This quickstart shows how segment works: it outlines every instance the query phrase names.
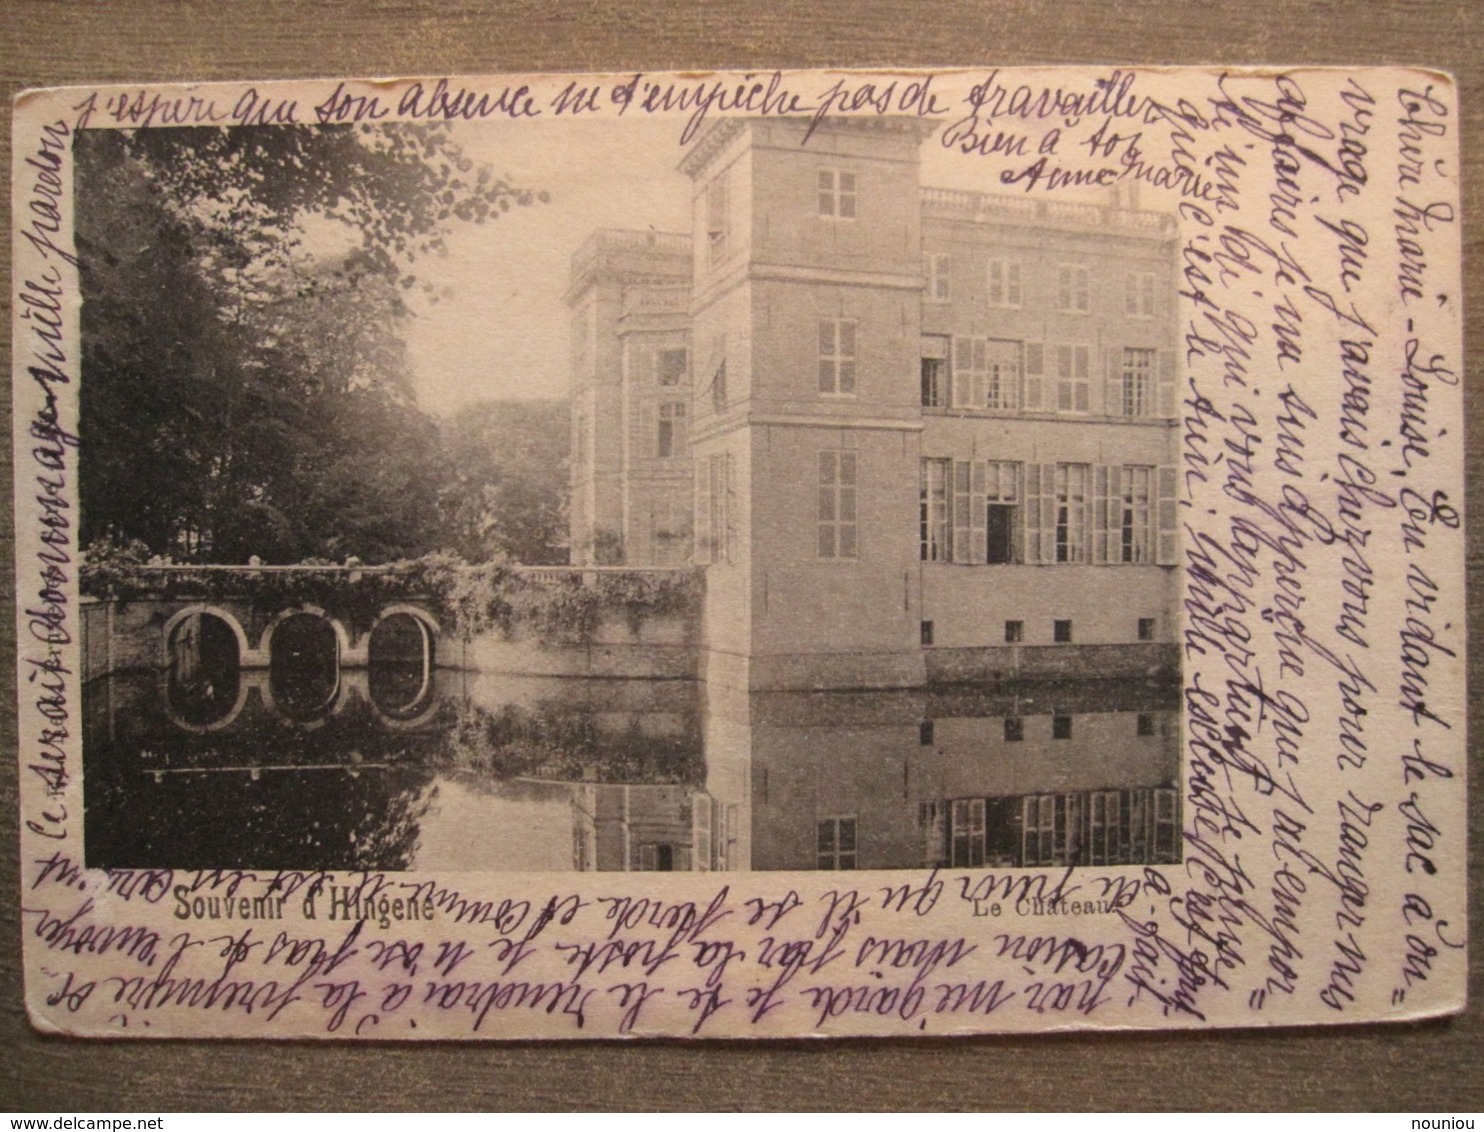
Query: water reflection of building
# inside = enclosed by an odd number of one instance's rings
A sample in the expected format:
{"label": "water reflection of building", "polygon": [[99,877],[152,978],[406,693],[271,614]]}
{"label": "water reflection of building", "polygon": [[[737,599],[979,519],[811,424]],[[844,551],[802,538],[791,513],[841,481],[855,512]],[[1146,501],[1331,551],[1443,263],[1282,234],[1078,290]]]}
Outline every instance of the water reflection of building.
{"label": "water reflection of building", "polygon": [[118,867],[251,867],[419,869],[448,872],[797,870],[1090,865],[1167,861],[1178,856],[1177,738],[1171,684],[1090,682],[937,691],[757,692],[680,680],[595,680],[436,670],[428,691],[420,665],[378,676],[376,667],[338,672],[332,697],[312,717],[280,701],[268,669],[240,673],[230,713],[190,718],[188,688],[211,666],[198,656],[180,672],[118,674],[91,683],[84,701],[88,864]]}
{"label": "water reflection of building", "polygon": [[1077,693],[1060,690],[1037,696],[965,697],[903,693],[863,695],[754,694],[751,705],[752,865],[754,869],[859,869],[1137,863],[1174,860],[1178,854],[1178,806],[1175,716],[1166,697],[1138,688]]}

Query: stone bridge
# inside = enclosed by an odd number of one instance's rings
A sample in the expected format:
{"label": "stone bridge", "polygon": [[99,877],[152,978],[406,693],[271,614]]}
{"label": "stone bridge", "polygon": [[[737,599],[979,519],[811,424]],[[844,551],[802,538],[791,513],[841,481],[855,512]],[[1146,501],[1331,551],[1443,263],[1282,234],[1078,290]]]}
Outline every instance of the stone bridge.
{"label": "stone bridge", "polygon": [[342,581],[348,586],[376,568],[172,566],[142,568],[161,574],[161,589],[124,600],[84,600],[82,608],[82,659],[84,680],[116,671],[152,668],[195,668],[203,652],[245,670],[268,669],[285,658],[320,652],[339,669],[365,669],[377,658],[427,666],[459,664],[458,641],[441,622],[432,604],[413,595],[403,600],[391,600],[354,618],[314,602],[283,598],[268,600],[252,596],[207,596],[222,574],[235,575],[233,583],[246,583],[275,574],[332,575],[327,581]]}
{"label": "stone bridge", "polygon": [[[188,680],[203,662],[251,673],[293,663],[352,671],[390,664],[423,668],[484,668],[550,675],[694,675],[699,611],[649,620],[643,627],[624,626],[622,617],[608,614],[582,649],[558,646],[518,633],[510,640],[467,639],[439,613],[439,603],[394,585],[376,588],[377,578],[395,574],[397,567],[169,565],[139,568],[146,580],[157,575],[160,584],[127,599],[83,599],[81,645],[84,680],[116,672],[149,669],[174,672]],[[592,586],[602,575],[632,573],[680,573],[615,567],[542,567],[516,567],[522,581],[539,587]]]}

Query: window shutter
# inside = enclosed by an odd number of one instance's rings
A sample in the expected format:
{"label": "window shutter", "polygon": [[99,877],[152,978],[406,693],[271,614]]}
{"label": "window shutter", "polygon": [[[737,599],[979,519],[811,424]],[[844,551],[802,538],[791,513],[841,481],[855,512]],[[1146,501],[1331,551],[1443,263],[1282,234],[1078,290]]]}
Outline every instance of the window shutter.
{"label": "window shutter", "polygon": [[986,511],[987,507],[985,480],[986,465],[984,461],[974,461],[971,467],[970,514],[970,538],[969,561],[982,564],[987,561]]}
{"label": "window shutter", "polygon": [[1158,533],[1157,564],[1162,565],[1178,565],[1178,542],[1177,471],[1174,466],[1166,465],[1158,468]]}
{"label": "window shutter", "polygon": [[955,461],[953,465],[953,561],[957,563],[968,563],[973,561],[970,530],[971,514],[970,488],[971,482],[971,467],[968,461]]}
{"label": "window shutter", "polygon": [[1117,486],[1115,471],[1104,465],[1096,465],[1093,469],[1093,535],[1091,560],[1096,563],[1111,563],[1117,560],[1113,555],[1113,541],[1110,535],[1114,525],[1110,490],[1116,492]]}
{"label": "window shutter", "polygon": [[1074,407],[1075,411],[1084,412],[1090,411],[1090,347],[1078,346],[1075,350],[1076,377]]}
{"label": "window shutter", "polygon": [[1043,464],[1041,478],[1042,483],[1041,508],[1042,554],[1041,559],[1043,563],[1052,564],[1056,563],[1056,529],[1057,519],[1056,464]]}
{"label": "window shutter", "polygon": [[971,404],[969,384],[972,361],[972,340],[966,337],[958,336],[953,339],[953,356],[951,361],[952,405],[956,407],[963,407]]}
{"label": "window shutter", "polygon": [[1055,563],[1056,516],[1055,473],[1056,465],[1043,463],[1039,468],[1040,491],[1036,497],[1027,503],[1038,512],[1037,524],[1039,537],[1035,561],[1045,564]]}
{"label": "window shutter", "polygon": [[1173,418],[1177,415],[1176,404],[1176,360],[1174,351],[1166,349],[1158,351],[1158,415],[1165,418]]}
{"label": "window shutter", "polygon": [[1024,409],[1029,410],[1039,410],[1043,407],[1044,343],[1037,341],[1024,343],[1024,373],[1025,377],[1024,390]]}
{"label": "window shutter", "polygon": [[1023,468],[1023,496],[1022,505],[1024,534],[1022,560],[1027,563],[1036,563],[1041,560],[1040,495],[1040,464],[1028,463]]}
{"label": "window shutter", "polygon": [[657,458],[659,454],[658,434],[660,411],[659,406],[651,405],[643,409],[641,413],[642,427],[644,438],[641,447],[644,457],[651,459]]}
{"label": "window shutter", "polygon": [[1122,399],[1121,364],[1122,351],[1117,347],[1109,347],[1106,354],[1105,365],[1104,414],[1111,416],[1122,415],[1124,407]]}

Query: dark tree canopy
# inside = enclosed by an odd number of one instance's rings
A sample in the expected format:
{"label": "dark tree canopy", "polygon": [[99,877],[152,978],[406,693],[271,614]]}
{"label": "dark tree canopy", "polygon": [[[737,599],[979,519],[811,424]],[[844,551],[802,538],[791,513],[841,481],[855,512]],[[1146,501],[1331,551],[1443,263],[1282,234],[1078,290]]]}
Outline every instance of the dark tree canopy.
{"label": "dark tree canopy", "polygon": [[83,278],[82,531],[84,541],[138,542],[176,560],[290,562],[312,557],[385,560],[424,553],[447,542],[449,462],[438,425],[415,405],[401,334],[418,269],[460,224],[483,224],[538,198],[470,162],[441,126],[223,128],[84,131],[77,140],[77,235]]}

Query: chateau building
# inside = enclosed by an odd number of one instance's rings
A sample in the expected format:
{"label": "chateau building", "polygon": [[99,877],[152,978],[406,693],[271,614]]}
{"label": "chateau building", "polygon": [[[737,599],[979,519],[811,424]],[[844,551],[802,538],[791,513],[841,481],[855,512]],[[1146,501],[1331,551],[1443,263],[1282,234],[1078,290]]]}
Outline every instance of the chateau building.
{"label": "chateau building", "polygon": [[597,231],[574,256],[569,292],[573,345],[571,546],[577,564],[704,565],[706,679],[750,689],[877,687],[1021,676],[1144,674],[1174,667],[1176,589],[1174,219],[1111,196],[1101,204],[923,188],[920,184],[921,125],[906,120],[834,120],[805,138],[800,122],[732,119],[715,123],[694,142],[679,166],[694,185],[690,233]]}

